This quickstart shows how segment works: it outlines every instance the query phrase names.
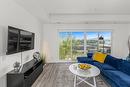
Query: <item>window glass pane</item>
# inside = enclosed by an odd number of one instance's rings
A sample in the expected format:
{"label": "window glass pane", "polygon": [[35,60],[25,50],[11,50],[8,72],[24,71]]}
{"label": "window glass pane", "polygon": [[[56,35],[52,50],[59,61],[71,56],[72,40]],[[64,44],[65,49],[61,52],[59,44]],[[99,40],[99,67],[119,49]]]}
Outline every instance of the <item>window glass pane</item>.
{"label": "window glass pane", "polygon": [[87,40],[86,43],[87,44],[86,47],[87,52],[94,52],[98,50],[98,32],[87,32],[86,35]]}
{"label": "window glass pane", "polygon": [[103,40],[99,40],[100,44],[99,42],[99,51],[110,54],[111,52],[111,32],[99,32],[99,37],[103,37]]}
{"label": "window glass pane", "polygon": [[71,33],[69,32],[60,32],[59,35],[60,39],[60,43],[59,46],[60,44],[59,49],[59,55],[60,59],[69,60],[67,59],[71,58]]}
{"label": "window glass pane", "polygon": [[84,54],[84,32],[72,32],[72,60],[75,60],[77,56],[80,56]]}

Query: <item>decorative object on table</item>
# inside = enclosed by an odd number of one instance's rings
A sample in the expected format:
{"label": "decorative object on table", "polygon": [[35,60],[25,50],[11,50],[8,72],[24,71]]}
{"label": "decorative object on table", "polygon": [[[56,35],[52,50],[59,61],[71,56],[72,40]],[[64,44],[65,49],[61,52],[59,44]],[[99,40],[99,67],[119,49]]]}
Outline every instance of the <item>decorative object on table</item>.
{"label": "decorative object on table", "polygon": [[15,72],[19,72],[20,66],[20,62],[17,62],[17,61],[13,64],[14,70]]}
{"label": "decorative object on table", "polygon": [[41,60],[40,55],[40,53],[39,52],[35,52],[34,54],[33,52],[33,57],[36,62]]}
{"label": "decorative object on table", "polygon": [[129,53],[126,59],[126,60],[130,62],[130,35],[128,38],[128,47]]}
{"label": "decorative object on table", "polygon": [[78,64],[78,67],[83,70],[87,70],[91,68],[91,65],[87,64]]}

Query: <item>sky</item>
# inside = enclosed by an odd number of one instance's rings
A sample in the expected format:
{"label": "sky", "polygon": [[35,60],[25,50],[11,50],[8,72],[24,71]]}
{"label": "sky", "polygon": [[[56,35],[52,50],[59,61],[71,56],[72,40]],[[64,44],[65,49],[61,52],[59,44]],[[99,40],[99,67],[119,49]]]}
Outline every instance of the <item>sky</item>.
{"label": "sky", "polygon": [[[110,39],[111,37],[111,32],[90,32],[86,32],[87,38],[88,39],[95,39],[97,37],[98,39],[98,33],[99,33],[99,36],[103,36],[105,40],[106,39]],[[76,38],[77,39],[83,39],[84,37],[84,32],[71,32],[73,33],[69,32],[61,32],[59,33],[60,37],[60,38],[64,38],[64,37],[68,36],[69,33],[71,35],[72,33],[72,36]]]}

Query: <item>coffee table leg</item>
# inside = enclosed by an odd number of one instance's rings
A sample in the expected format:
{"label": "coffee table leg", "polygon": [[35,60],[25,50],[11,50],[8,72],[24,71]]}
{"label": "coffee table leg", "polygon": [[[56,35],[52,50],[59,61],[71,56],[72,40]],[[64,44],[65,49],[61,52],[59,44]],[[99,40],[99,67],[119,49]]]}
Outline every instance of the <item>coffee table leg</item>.
{"label": "coffee table leg", "polygon": [[77,77],[75,74],[74,81],[74,87],[76,87],[76,83]]}
{"label": "coffee table leg", "polygon": [[94,86],[95,87],[97,87],[96,82],[95,76],[94,78],[93,76]]}
{"label": "coffee table leg", "polygon": [[[92,77],[94,83],[92,84],[86,81],[87,78],[83,79],[83,78],[77,76],[76,78],[77,78],[82,81],[79,82],[75,84],[78,85],[82,82],[84,82],[90,86],[93,87],[97,87],[96,82],[96,81],[95,77]],[[75,87],[75,86],[74,85],[74,87]]]}

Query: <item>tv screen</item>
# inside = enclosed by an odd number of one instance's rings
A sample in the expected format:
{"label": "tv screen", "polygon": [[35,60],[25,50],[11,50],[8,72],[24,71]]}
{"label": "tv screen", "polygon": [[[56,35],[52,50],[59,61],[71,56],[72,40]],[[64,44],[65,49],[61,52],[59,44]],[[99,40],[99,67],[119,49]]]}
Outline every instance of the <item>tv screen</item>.
{"label": "tv screen", "polygon": [[9,25],[8,30],[8,43],[7,50],[7,54],[17,53],[19,49],[19,30],[13,27],[10,27]]}
{"label": "tv screen", "polygon": [[19,52],[30,50],[34,49],[34,38],[35,34],[31,32],[23,30],[9,26],[8,29],[8,36],[7,51],[6,55],[7,53],[7,55]]}
{"label": "tv screen", "polygon": [[27,31],[21,30],[20,33],[20,47],[19,45],[20,51],[24,51],[34,49],[34,33],[29,32]]}

